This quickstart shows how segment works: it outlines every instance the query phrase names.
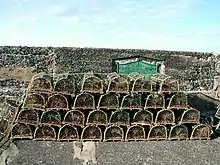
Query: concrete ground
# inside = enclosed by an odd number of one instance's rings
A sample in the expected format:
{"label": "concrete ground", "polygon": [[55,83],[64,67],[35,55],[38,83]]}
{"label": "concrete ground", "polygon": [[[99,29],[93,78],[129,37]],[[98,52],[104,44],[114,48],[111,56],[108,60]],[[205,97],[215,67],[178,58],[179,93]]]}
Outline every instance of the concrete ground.
{"label": "concrete ground", "polygon": [[147,142],[109,142],[101,143],[87,142],[83,143],[77,142],[55,142],[47,141],[49,142],[37,141],[17,141],[11,144],[9,148],[3,152],[3,153],[0,157],[0,165],[220,165],[220,140],[216,140],[204,141],[163,141],[155,142],[157,141]]}

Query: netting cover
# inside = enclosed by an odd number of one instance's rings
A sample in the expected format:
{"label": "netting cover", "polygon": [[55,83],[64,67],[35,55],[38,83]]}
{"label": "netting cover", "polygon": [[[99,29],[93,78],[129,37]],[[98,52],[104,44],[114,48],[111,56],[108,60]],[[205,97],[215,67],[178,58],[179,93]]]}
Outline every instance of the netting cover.
{"label": "netting cover", "polygon": [[58,138],[59,141],[70,141],[79,140],[79,137],[78,132],[76,128],[70,125],[65,125],[63,126],[59,129]]}
{"label": "netting cover", "polygon": [[29,88],[30,91],[44,91],[48,92],[52,91],[52,84],[50,78],[42,77],[33,77],[30,83]]}
{"label": "netting cover", "polygon": [[75,108],[78,109],[95,109],[95,103],[94,96],[88,93],[82,93],[78,95],[77,95],[74,102],[73,109]]}
{"label": "netting cover", "polygon": [[107,94],[101,95],[98,103],[98,108],[106,109],[117,108],[119,107],[119,99],[117,95],[113,93],[109,93]]}
{"label": "netting cover", "polygon": [[4,119],[1,119],[0,122],[0,134],[6,135],[8,130],[9,126],[8,120]]}
{"label": "netting cover", "polygon": [[129,95],[124,96],[122,100],[121,107],[123,109],[137,109],[141,108],[141,95],[139,94],[127,94]]}
{"label": "netting cover", "polygon": [[176,126],[172,126],[169,134],[169,140],[187,140],[188,138],[188,130],[186,126],[182,125],[174,125]]}
{"label": "netting cover", "polygon": [[41,127],[37,127],[35,130],[34,135],[34,139],[39,140],[56,140],[56,133],[54,128],[50,126],[39,126]]}
{"label": "netting cover", "polygon": [[30,94],[27,94],[27,95],[24,101],[23,108],[37,108],[44,109],[45,107],[45,99],[42,95],[34,93]]}
{"label": "netting cover", "polygon": [[167,139],[167,128],[165,126],[161,125],[159,126],[153,126],[150,130],[148,136],[148,140],[163,140]]}
{"label": "netting cover", "polygon": [[77,110],[70,110],[72,111],[68,111],[66,114],[62,123],[64,124],[68,124],[72,125],[81,126],[81,128],[84,124],[84,118],[85,118],[83,113],[81,111]]}
{"label": "netting cover", "polygon": [[209,126],[204,124],[199,125],[195,126],[192,132],[190,139],[194,140],[198,139],[199,140],[203,140],[203,139],[207,140],[211,138],[210,137],[211,130]]}
{"label": "netting cover", "polygon": [[6,120],[10,123],[12,123],[15,119],[18,111],[18,107],[13,106],[6,102],[4,102],[3,105],[0,110],[0,117]]}
{"label": "netting cover", "polygon": [[148,125],[151,125],[153,122],[153,115],[150,111],[144,110],[138,110],[140,111],[136,112],[133,118],[132,124]]}
{"label": "netting cover", "polygon": [[32,139],[33,137],[33,136],[30,126],[26,124],[22,123],[17,123],[13,125],[11,132],[11,139]]}
{"label": "netting cover", "polygon": [[139,140],[145,140],[145,131],[143,127],[141,126],[136,125],[134,126],[129,127],[126,133],[126,137],[124,138],[128,141],[132,141],[133,139],[134,141]]}
{"label": "netting cover", "polygon": [[40,120],[40,124],[48,125],[61,126],[61,116],[59,112],[55,110],[51,110],[47,111],[43,112],[43,113]]}
{"label": "netting cover", "polygon": [[72,80],[71,80],[67,78],[63,78],[59,80],[55,83],[54,91],[57,92],[64,94],[70,95],[74,95],[75,93],[75,83],[74,79]]}
{"label": "netting cover", "polygon": [[68,101],[66,97],[60,94],[55,94],[49,97],[47,103],[47,107],[45,108],[50,109],[67,109],[69,108]]}
{"label": "netting cover", "polygon": [[89,75],[91,74],[87,75],[85,73],[82,84],[81,92],[99,93],[103,93],[103,81],[101,79],[94,75]]}
{"label": "netting cover", "polygon": [[188,103],[186,94],[185,94],[181,92],[174,94],[171,98],[168,106],[169,108],[178,109],[187,109]]}
{"label": "netting cover", "polygon": [[123,110],[117,110],[113,112],[112,113],[110,117],[109,122],[111,124],[123,125],[127,125],[126,126],[130,124],[130,114],[127,112]]}
{"label": "netting cover", "polygon": [[16,121],[20,123],[30,124],[30,125],[34,124],[32,125],[37,125],[39,121],[39,117],[37,111],[33,109],[24,109],[22,110],[18,113],[17,121],[16,119]]}
{"label": "netting cover", "polygon": [[179,91],[179,85],[176,79],[175,81],[174,79],[169,77],[170,78],[167,78],[161,83],[160,92],[166,92],[164,93],[169,92],[175,92]]}
{"label": "netting cover", "polygon": [[107,125],[107,115],[104,111],[98,110],[94,110],[90,112],[87,119],[87,125]]}
{"label": "netting cover", "polygon": [[165,110],[162,110],[158,111],[156,116],[155,123],[158,124],[174,124],[175,122],[175,116],[173,111],[171,110],[163,109]]}
{"label": "netting cover", "polygon": [[165,100],[164,95],[160,94],[158,94],[155,93],[153,94],[148,95],[148,97],[146,99],[145,105],[144,109],[152,108],[156,109],[157,108],[164,108],[165,106]]}
{"label": "netting cover", "polygon": [[102,134],[101,129],[97,126],[87,126],[83,129],[82,133],[81,138],[83,140],[100,141],[102,140]]}
{"label": "netting cover", "polygon": [[200,112],[198,110],[194,109],[189,109],[185,111],[184,112],[182,115],[180,123],[187,124],[185,123],[191,124],[189,123],[194,124],[199,124],[200,120]]}
{"label": "netting cover", "polygon": [[132,93],[147,92],[151,92],[152,90],[152,84],[151,80],[146,78],[142,75],[138,74],[131,74],[133,75],[129,75],[131,90]]}
{"label": "netting cover", "polygon": [[111,92],[120,93],[128,93],[129,91],[129,84],[126,78],[125,78],[121,76],[116,73],[112,73],[108,75],[108,86],[106,91],[107,93]]}
{"label": "netting cover", "polygon": [[104,136],[104,141],[123,141],[124,137],[124,132],[122,128],[118,126],[114,125],[113,125],[111,126],[110,126],[105,129]]}

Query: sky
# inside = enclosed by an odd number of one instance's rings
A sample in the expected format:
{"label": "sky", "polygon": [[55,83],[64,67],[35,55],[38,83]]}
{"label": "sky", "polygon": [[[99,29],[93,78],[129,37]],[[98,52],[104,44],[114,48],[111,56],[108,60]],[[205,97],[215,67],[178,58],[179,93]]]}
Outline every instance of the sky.
{"label": "sky", "polygon": [[220,52],[220,0],[0,0],[0,45],[33,46],[57,46],[80,47],[118,48],[166,50],[187,51],[191,51]]}

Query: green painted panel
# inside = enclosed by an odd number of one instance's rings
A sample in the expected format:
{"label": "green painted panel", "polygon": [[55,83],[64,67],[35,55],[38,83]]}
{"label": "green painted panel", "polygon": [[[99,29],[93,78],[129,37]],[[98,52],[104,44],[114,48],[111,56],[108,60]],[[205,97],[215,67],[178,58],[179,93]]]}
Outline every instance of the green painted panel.
{"label": "green painted panel", "polygon": [[135,61],[137,62],[133,62],[124,64],[118,64],[118,73],[126,76],[130,74],[131,73],[135,72],[140,73],[146,76],[150,76],[157,73],[157,66],[153,64],[151,64],[141,61]]}

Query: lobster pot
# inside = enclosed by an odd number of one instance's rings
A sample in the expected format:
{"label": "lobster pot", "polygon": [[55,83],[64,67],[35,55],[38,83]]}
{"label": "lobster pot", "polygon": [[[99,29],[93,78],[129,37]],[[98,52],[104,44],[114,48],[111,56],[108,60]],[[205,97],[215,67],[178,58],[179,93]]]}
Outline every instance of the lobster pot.
{"label": "lobster pot", "polygon": [[109,93],[107,94],[101,95],[98,103],[98,108],[101,109],[114,109],[119,108],[119,100],[118,95],[117,95],[113,93]]}
{"label": "lobster pot", "polygon": [[161,109],[165,108],[165,100],[164,95],[160,94],[159,94],[153,93],[155,94],[151,94],[147,96],[144,109]]}
{"label": "lobster pot", "polygon": [[98,110],[94,110],[90,112],[87,119],[87,125],[107,125],[107,115],[104,111]]}
{"label": "lobster pot", "polygon": [[172,126],[169,134],[169,140],[187,140],[188,138],[188,130],[186,126],[182,125],[174,125],[176,126]]}
{"label": "lobster pot", "polygon": [[131,92],[134,93],[147,93],[152,91],[152,84],[151,80],[146,78],[142,75],[138,73],[139,74],[133,74],[129,75],[130,82]]}
{"label": "lobster pot", "polygon": [[84,126],[85,118],[84,114],[80,111],[78,110],[70,110],[72,111],[68,111],[66,114],[62,123],[65,124],[73,125],[82,127]]}
{"label": "lobster pot", "polygon": [[0,122],[0,134],[6,136],[8,134],[9,124],[8,120],[4,119],[1,119]]}
{"label": "lobster pot", "polygon": [[193,140],[206,140],[210,139],[211,129],[209,126],[204,124],[200,124],[200,125],[195,126],[193,129],[190,139]]}
{"label": "lobster pot", "polygon": [[129,127],[126,133],[126,135],[125,140],[128,141],[132,141],[145,140],[145,131],[143,127],[138,125],[133,126]]}
{"label": "lobster pot", "polygon": [[32,78],[31,80],[28,89],[29,87],[29,91],[36,91],[47,92],[51,92],[53,88],[52,85],[51,81],[52,83],[51,77],[41,74],[41,75],[39,74],[33,77]]}
{"label": "lobster pot", "polygon": [[116,73],[112,73],[107,76],[108,82],[106,93],[111,93],[109,92],[118,93],[128,93],[129,91],[129,81],[128,83],[127,79],[120,75]]}
{"label": "lobster pot", "polygon": [[148,140],[166,140],[167,138],[167,128],[163,125],[158,125],[160,126],[155,126],[151,127],[148,135]]}
{"label": "lobster pot", "polygon": [[45,99],[41,94],[31,93],[32,94],[27,94],[27,95],[25,99],[23,104],[23,108],[33,108],[44,109],[45,107]]}
{"label": "lobster pot", "polygon": [[104,141],[123,141],[124,139],[124,132],[122,128],[118,126],[114,125],[113,125],[111,126],[110,126],[105,129],[104,136]]}
{"label": "lobster pot", "polygon": [[125,96],[124,96],[122,100],[121,107],[121,109],[129,109],[131,110],[136,109],[140,109],[141,107],[141,95],[139,94],[129,94]]}
{"label": "lobster pot", "polygon": [[74,102],[73,109],[95,109],[95,103],[94,96],[88,93],[82,93],[78,95],[77,95]]}
{"label": "lobster pot", "polygon": [[139,111],[135,113],[132,121],[132,124],[137,125],[135,124],[142,125],[152,125],[153,121],[153,113],[149,112],[151,111],[143,110],[139,110]]}
{"label": "lobster pot", "polygon": [[163,109],[165,110],[162,110],[158,111],[156,116],[155,123],[159,125],[162,124],[164,125],[169,124],[175,124],[175,116],[173,111],[171,110]]}
{"label": "lobster pot", "polygon": [[32,139],[33,137],[33,136],[30,126],[26,124],[22,123],[17,123],[12,126],[11,135],[11,139]]}
{"label": "lobster pot", "polygon": [[50,109],[66,109],[68,110],[69,108],[68,101],[66,97],[60,94],[55,94],[49,97],[47,103],[47,107],[45,108]]}
{"label": "lobster pot", "polygon": [[47,111],[43,112],[43,113],[40,120],[40,124],[46,125],[61,126],[61,116],[59,112],[55,110],[51,110]]}
{"label": "lobster pot", "polygon": [[152,87],[152,91],[161,93],[161,83],[167,79],[168,78],[170,77],[168,75],[157,73],[159,74],[155,74],[151,76],[151,80],[153,81]]}
{"label": "lobster pot", "polygon": [[59,79],[55,84],[54,89],[55,92],[67,95],[75,95],[75,79],[65,78],[61,78],[63,79]]}
{"label": "lobster pot", "polygon": [[58,138],[59,141],[78,141],[79,139],[79,137],[78,132],[76,128],[70,125],[65,125],[63,126],[59,129]]}
{"label": "lobster pot", "polygon": [[102,139],[102,133],[101,129],[97,126],[87,126],[83,129],[82,133],[81,138],[83,141],[101,141]]}
{"label": "lobster pot", "polygon": [[160,88],[160,92],[165,93],[171,93],[178,92],[179,90],[179,85],[178,81],[173,79],[174,78],[169,77],[167,78],[163,81],[162,82]]}
{"label": "lobster pot", "polygon": [[0,111],[0,117],[6,120],[11,124],[15,119],[18,112],[19,108],[11,105],[8,103],[4,102],[2,107]]}
{"label": "lobster pot", "polygon": [[109,120],[109,124],[114,124],[127,126],[130,125],[130,114],[127,112],[123,110],[119,110],[112,112],[112,113]]}
{"label": "lobster pot", "polygon": [[85,74],[82,82],[81,92],[97,93],[103,93],[103,81],[98,77],[93,74]]}
{"label": "lobster pot", "polygon": [[37,125],[39,122],[39,116],[37,111],[33,109],[22,109],[18,114],[16,122],[28,124],[33,125]]}
{"label": "lobster pot", "polygon": [[182,93],[183,92],[179,92],[175,94],[171,97],[168,107],[170,110],[170,108],[173,109],[187,109],[188,107],[188,102],[186,94]]}
{"label": "lobster pot", "polygon": [[35,130],[34,135],[34,139],[37,140],[56,140],[56,133],[54,128],[50,126],[39,126],[41,127],[37,127]]}
{"label": "lobster pot", "polygon": [[190,109],[189,109],[183,112],[180,123],[183,124],[199,124],[200,122],[200,112],[197,110],[192,108]]}

